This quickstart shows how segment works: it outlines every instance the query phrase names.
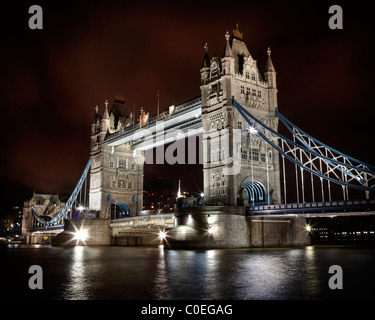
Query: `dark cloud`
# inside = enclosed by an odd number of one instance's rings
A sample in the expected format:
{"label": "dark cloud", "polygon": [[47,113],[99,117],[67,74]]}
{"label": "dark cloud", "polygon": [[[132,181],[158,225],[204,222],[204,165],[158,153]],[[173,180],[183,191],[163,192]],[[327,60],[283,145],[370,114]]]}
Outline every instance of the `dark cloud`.
{"label": "dark cloud", "polygon": [[[333,31],[328,28],[328,2],[257,2],[249,0],[229,3],[207,2],[127,2],[119,1],[39,2],[44,11],[44,29],[32,31],[27,28],[29,2],[10,5],[5,11],[6,17],[1,23],[1,86],[0,90],[2,143],[1,178],[8,185],[21,186],[8,189],[4,194],[3,202],[26,200],[34,188],[39,192],[67,194],[72,190],[89,156],[90,127],[96,104],[102,112],[105,100],[113,101],[114,96],[121,91],[128,107],[144,108],[152,114],[156,112],[156,94],[159,89],[161,109],[187,100],[199,94],[200,78],[199,70],[203,56],[203,44],[208,41],[210,54],[222,55],[224,47],[224,34],[238,23],[253,58],[257,60],[260,70],[265,67],[267,46],[271,46],[273,62],[278,73],[279,109],[284,115],[317,138],[336,148],[373,164],[375,157],[369,150],[374,141],[372,109],[373,67],[370,44],[371,32],[370,14],[357,3],[343,3],[345,29]],[[188,172],[186,179],[192,184],[201,185],[202,178],[193,178],[201,173],[201,168],[189,167],[185,170],[168,168],[174,178],[180,172]],[[146,172],[158,176],[158,167],[149,167]]]}

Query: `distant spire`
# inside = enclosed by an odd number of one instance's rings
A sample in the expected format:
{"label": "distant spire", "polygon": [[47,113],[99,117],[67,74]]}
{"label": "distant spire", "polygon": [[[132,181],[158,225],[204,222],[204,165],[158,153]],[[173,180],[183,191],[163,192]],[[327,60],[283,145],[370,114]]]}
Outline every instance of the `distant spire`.
{"label": "distant spire", "polygon": [[179,180],[178,192],[177,193],[177,198],[181,198],[182,197],[181,190],[181,180]]}
{"label": "distant spire", "polygon": [[268,47],[267,51],[268,59],[267,57],[266,71],[265,69],[266,73],[268,71],[275,71],[271,57],[271,51],[270,47]]}
{"label": "distant spire", "polygon": [[224,57],[232,57],[232,51],[230,45],[230,41],[229,43],[230,37],[228,30],[225,35],[226,40],[226,44],[225,48]]}

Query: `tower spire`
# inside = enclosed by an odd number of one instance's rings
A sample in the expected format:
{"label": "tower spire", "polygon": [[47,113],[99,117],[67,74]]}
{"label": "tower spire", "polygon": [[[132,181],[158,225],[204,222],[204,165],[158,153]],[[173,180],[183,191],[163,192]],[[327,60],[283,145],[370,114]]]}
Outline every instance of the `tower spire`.
{"label": "tower spire", "polygon": [[271,71],[275,71],[275,70],[271,57],[271,51],[270,47],[268,47],[267,52],[268,57],[267,59],[266,70],[265,70],[266,72]]}
{"label": "tower spire", "polygon": [[109,119],[108,104],[108,100],[106,100],[105,103],[105,110],[103,115],[103,119]]}
{"label": "tower spire", "polygon": [[224,57],[232,57],[232,51],[230,45],[230,41],[229,43],[230,37],[228,30],[225,35],[226,40],[226,44],[225,49]]}

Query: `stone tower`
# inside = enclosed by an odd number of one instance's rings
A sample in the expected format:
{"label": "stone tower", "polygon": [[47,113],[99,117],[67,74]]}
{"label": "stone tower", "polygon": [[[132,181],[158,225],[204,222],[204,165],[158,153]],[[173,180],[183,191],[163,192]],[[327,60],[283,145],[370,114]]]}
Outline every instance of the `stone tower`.
{"label": "stone tower", "polygon": [[133,116],[128,114],[123,96],[117,95],[110,112],[108,112],[108,102],[106,101],[103,116],[98,115],[98,107],[96,107],[96,112],[91,127],[91,150],[90,157],[91,161],[90,176],[89,209],[99,211],[99,218],[106,219],[120,217],[115,215],[116,212],[122,216],[135,216],[143,207],[143,161],[137,161],[135,152],[133,152],[131,142],[114,148],[105,145],[105,139],[108,135],[115,134],[124,128],[133,124]]}
{"label": "stone tower", "polygon": [[257,62],[251,55],[243,39],[243,34],[239,31],[238,24],[232,35],[227,32],[225,36],[225,49],[222,57],[209,57],[207,43],[204,47],[205,52],[201,70],[201,91],[203,134],[203,167],[205,203],[209,205],[227,205],[231,206],[253,204],[280,203],[280,173],[278,153],[265,143],[249,125],[232,104],[232,96],[254,116],[275,130],[278,128],[278,121],[274,114],[277,107],[277,95],[276,72],[271,59],[271,50],[267,51],[267,63],[263,73],[258,69]]}

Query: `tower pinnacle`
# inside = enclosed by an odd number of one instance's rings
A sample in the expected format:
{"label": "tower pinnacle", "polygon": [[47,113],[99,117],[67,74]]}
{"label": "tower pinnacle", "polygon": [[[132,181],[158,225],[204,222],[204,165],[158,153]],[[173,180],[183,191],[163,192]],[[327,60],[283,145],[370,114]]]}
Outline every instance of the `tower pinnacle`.
{"label": "tower pinnacle", "polygon": [[239,26],[237,22],[236,25],[236,29],[233,29],[233,35],[236,39],[237,38],[241,40],[243,40],[243,33],[240,32],[238,26]]}
{"label": "tower pinnacle", "polygon": [[266,73],[268,71],[275,71],[271,57],[271,51],[270,47],[268,47],[267,51],[268,59],[267,57],[266,71],[265,69]]}

